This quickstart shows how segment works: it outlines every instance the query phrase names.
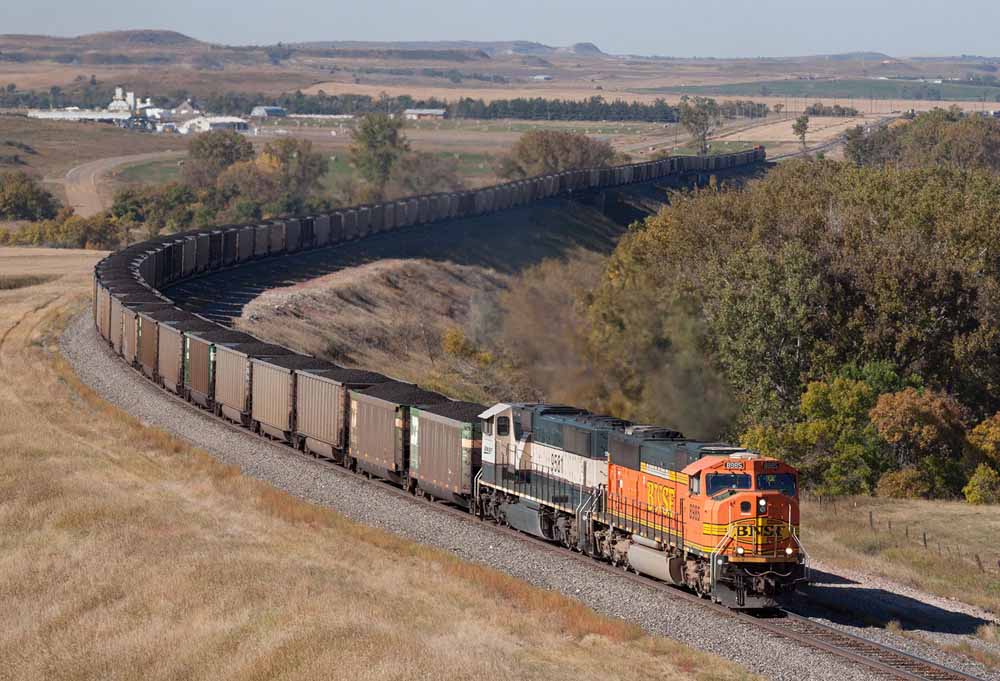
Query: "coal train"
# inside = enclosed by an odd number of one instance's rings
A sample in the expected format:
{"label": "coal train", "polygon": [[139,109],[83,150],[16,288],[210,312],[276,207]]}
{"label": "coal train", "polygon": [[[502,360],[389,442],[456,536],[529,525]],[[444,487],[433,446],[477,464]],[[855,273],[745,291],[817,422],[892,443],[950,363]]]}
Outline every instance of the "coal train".
{"label": "coal train", "polygon": [[561,405],[501,403],[491,407],[459,401],[371,371],[343,367],[222,327],[177,307],[161,290],[180,280],[262,259],[317,248],[334,248],[347,241],[413,226],[500,211],[541,199],[697,172],[711,172],[763,162],[763,147],[718,157],[677,157],[654,162],[560,173],[473,191],[437,194],[344,209],[325,214],[167,235],[127,247],[100,261],[95,268],[93,317],[98,332],[124,361],[166,390],[254,432],[370,476],[388,480],[410,492],[459,505],[477,516],[692,590],[735,608],[763,608],[808,579],[806,554],[799,541],[799,513],[796,471],[784,463],[725,444],[694,441],[669,428],[638,424]]}

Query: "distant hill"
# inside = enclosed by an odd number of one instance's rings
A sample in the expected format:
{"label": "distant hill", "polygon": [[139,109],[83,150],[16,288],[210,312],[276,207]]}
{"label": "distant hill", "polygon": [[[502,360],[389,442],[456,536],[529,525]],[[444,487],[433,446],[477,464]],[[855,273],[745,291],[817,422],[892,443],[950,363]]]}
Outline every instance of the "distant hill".
{"label": "distant hill", "polygon": [[385,42],[363,41],[328,41],[297,43],[289,44],[289,47],[300,49],[382,50],[403,51],[440,51],[444,50],[469,51],[477,51],[493,57],[501,55],[514,55],[544,57],[560,53],[572,53],[584,55],[601,56],[605,54],[593,43],[577,43],[568,47],[555,47],[532,41],[512,40],[514,41],[405,41]]}
{"label": "distant hill", "polygon": [[875,61],[890,60],[895,59],[887,54],[876,52],[868,52],[862,51],[860,52],[852,52],[824,55],[820,55],[814,58],[821,58],[834,61],[851,61],[870,60]]}
{"label": "distant hill", "polygon": [[607,56],[598,46],[590,42],[583,42],[579,43],[576,43],[568,48],[560,48],[566,51],[581,55],[596,56]]}
{"label": "distant hill", "polygon": [[81,43],[108,45],[150,46],[159,47],[169,46],[180,47],[200,45],[205,44],[200,41],[178,32],[166,30],[145,30],[128,30],[101,32],[79,36],[75,40]]}

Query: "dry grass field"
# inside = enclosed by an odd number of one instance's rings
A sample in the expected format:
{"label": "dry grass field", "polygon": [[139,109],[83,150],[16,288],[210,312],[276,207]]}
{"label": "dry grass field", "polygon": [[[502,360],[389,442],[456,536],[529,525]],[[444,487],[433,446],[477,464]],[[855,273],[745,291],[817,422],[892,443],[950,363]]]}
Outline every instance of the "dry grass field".
{"label": "dry grass field", "polygon": [[100,254],[86,251],[0,249],[0,271],[10,287],[0,291],[0,480],[0,604],[5,614],[0,640],[3,679],[422,679],[426,678],[575,679],[635,678],[646,674],[668,679],[742,679],[750,676],[730,664],[664,639],[647,638],[636,627],[597,615],[580,604],[446,554],[350,522],[335,513],[291,498],[116,410],[81,383],[57,353],[58,333],[69,317],[90,304],[89,270]]}
{"label": "dry grass field", "polygon": [[[322,91],[329,95],[340,94],[361,94],[376,97],[383,93],[393,96],[411,95],[416,98],[434,98],[449,101],[467,97],[489,101],[522,97],[533,98],[583,100],[595,96],[601,96],[608,100],[651,102],[660,99],[676,105],[683,94],[647,92],[645,86],[637,87],[626,81],[615,81],[615,85],[605,84],[599,92],[589,83],[556,81],[540,84],[517,84],[506,86],[464,85],[460,86],[365,83],[329,81],[312,85],[303,91],[310,95]],[[913,109],[919,111],[955,105],[970,112],[984,108],[981,103],[899,99],[869,100],[850,100],[846,98],[818,97],[735,96],[712,95],[718,101],[752,100],[774,106],[780,104],[790,113],[800,112],[806,107],[818,102],[829,106],[838,105],[845,106],[852,105],[865,115],[882,115]]]}
{"label": "dry grass field", "polygon": [[[18,169],[48,178],[59,179],[71,168],[86,162],[103,158],[177,149],[185,147],[187,142],[174,137],[123,130],[111,125],[37,120],[19,116],[0,116],[0,155],[18,153],[25,165],[1,165],[0,169]],[[30,146],[36,153],[26,152],[13,148],[5,152],[3,146],[9,140]]]}
{"label": "dry grass field", "polygon": [[[812,557],[828,565],[880,576],[927,592],[973,604],[1000,615],[1000,551],[995,540],[1000,534],[1000,515],[994,506],[972,506],[959,502],[858,498],[820,504],[813,500],[803,505],[803,540]],[[922,545],[925,532],[928,540],[927,546]],[[976,560],[977,554],[983,567],[982,571]]]}

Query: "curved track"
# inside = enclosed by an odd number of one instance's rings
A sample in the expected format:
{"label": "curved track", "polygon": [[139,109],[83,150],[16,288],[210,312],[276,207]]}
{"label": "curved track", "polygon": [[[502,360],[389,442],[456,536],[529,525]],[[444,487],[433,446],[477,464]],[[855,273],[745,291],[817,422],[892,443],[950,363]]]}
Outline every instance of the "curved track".
{"label": "curved track", "polygon": [[[577,171],[474,192],[458,197],[447,197],[439,203],[437,197],[421,197],[399,202],[398,222],[389,226],[370,223],[352,234],[348,233],[356,215],[348,222],[345,217],[346,212],[357,213],[361,209],[346,209],[335,222],[342,228],[336,239],[328,233],[326,244],[333,246],[351,237],[358,238],[420,223],[419,215],[431,215],[422,222],[432,222],[457,216],[446,207],[459,211],[459,217],[487,214],[552,196],[656,179],[663,166],[654,169],[655,163],[613,168],[604,176],[602,171]],[[165,286],[196,273],[198,263],[205,261],[204,272],[227,265],[223,232],[216,230],[162,238],[131,247],[99,264],[95,271],[95,323],[104,338],[110,340],[111,299],[116,297],[115,281],[126,287],[119,290],[133,292],[138,287],[166,302],[171,302],[158,291]],[[775,616],[751,620],[759,630],[827,653],[864,668],[875,677],[930,681],[969,680],[973,677],[878,643],[856,637],[791,613],[779,612]],[[732,617],[747,621],[748,614],[738,613],[651,579],[599,563],[581,554],[572,554],[621,578],[639,581]],[[317,247],[314,217],[280,223],[281,249],[264,251],[267,255],[291,253],[300,250],[298,231],[307,220],[311,239],[307,248]],[[237,233],[253,235],[262,228],[245,226],[226,230],[233,238],[232,265],[240,265]],[[441,512],[456,515],[466,522],[478,522],[475,517],[461,509],[425,500]],[[530,538],[506,527],[497,527],[498,531],[515,535],[520,540],[544,546],[547,550],[565,553],[565,549]],[[185,245],[198,244],[192,269],[184,273]],[[265,239],[273,246],[275,230],[264,228]],[[435,218],[433,212],[435,205],[446,206],[440,218]],[[288,230],[292,222],[297,236],[293,247]],[[393,487],[394,493],[412,498],[409,492]],[[424,213],[422,202],[429,199],[431,213]],[[385,204],[383,210],[396,212],[396,204]],[[375,207],[364,207],[369,220],[374,213]],[[348,474],[345,468],[332,466],[339,474]],[[289,451],[301,456],[307,456],[289,446]],[[252,247],[249,251],[251,260],[255,252]]]}

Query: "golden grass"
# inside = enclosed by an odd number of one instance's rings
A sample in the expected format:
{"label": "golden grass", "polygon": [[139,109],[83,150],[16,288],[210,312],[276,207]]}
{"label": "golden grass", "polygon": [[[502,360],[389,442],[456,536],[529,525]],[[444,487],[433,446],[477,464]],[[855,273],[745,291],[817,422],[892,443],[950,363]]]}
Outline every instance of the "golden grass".
{"label": "golden grass", "polygon": [[49,282],[57,277],[54,275],[14,275],[0,274],[0,290],[10,290],[38,285]]}
{"label": "golden grass", "polygon": [[[72,314],[89,303],[88,270],[98,255],[53,250],[34,260],[38,272],[70,271],[57,281],[0,292],[0,524],[0,602],[6,617],[0,632],[2,679],[262,679],[377,679],[396,678],[601,679],[653,674],[664,679],[736,679],[750,676],[731,664],[665,639],[648,637],[635,626],[597,614],[576,601],[531,586],[490,569],[350,521],[331,510],[308,504],[218,463],[203,452],[112,407],[82,383],[56,351],[57,334]],[[30,273],[28,264],[0,248],[0,262],[18,263],[18,274]]]}
{"label": "golden grass", "polygon": [[[1000,654],[976,642],[964,640],[958,643],[946,643],[939,640],[922,635],[915,631],[906,630],[897,620],[891,620],[886,624],[885,629],[894,634],[930,645],[948,653],[956,654],[970,659],[992,669],[1000,669]],[[995,631],[997,627],[993,625],[982,625],[977,632],[977,638],[990,643],[995,643],[997,639],[994,634],[984,633],[984,631]]]}
{"label": "golden grass", "polygon": [[[877,575],[943,597],[954,598],[1000,614],[1000,552],[995,544],[1000,532],[1000,518],[995,507],[970,505],[959,502],[857,498],[821,504],[815,501],[803,502],[803,540],[811,556],[828,565]],[[875,531],[870,527],[869,511],[875,521]],[[928,541],[926,549],[922,543],[925,531]],[[979,570],[978,555],[984,571]]]}

